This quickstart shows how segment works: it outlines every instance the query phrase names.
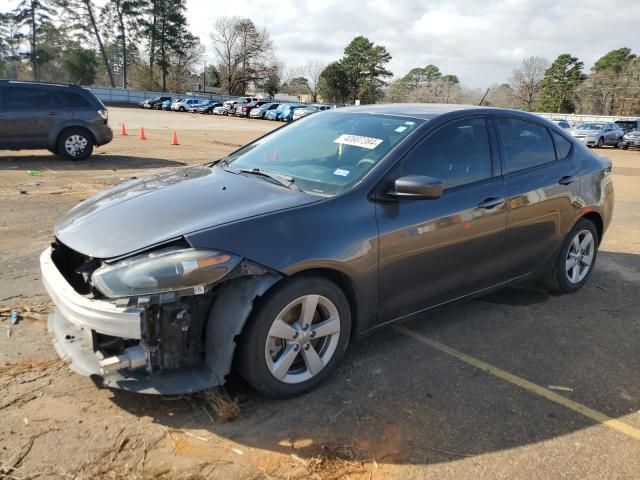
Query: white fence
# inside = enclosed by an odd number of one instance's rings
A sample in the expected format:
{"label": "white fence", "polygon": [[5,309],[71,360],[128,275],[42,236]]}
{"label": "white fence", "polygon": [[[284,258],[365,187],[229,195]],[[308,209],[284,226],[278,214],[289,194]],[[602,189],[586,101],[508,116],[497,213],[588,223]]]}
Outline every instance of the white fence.
{"label": "white fence", "polygon": [[[124,103],[137,104],[143,100],[163,96],[170,96],[173,98],[196,98],[204,100],[212,100],[222,102],[238,98],[238,96],[230,96],[211,93],[201,93],[203,92],[191,93],[187,92],[182,94],[153,91],[145,91],[121,88],[101,87],[95,87],[84,87],[90,90],[102,101],[108,103]],[[297,97],[288,95],[275,95],[273,101],[304,103],[298,101]],[[262,98],[265,96],[257,93],[256,97]]]}
{"label": "white fence", "polygon": [[639,118],[635,117],[610,116],[600,115],[576,114],[543,113],[535,112],[530,112],[545,118],[556,120],[563,120],[567,121],[573,125],[585,122],[613,122],[619,120],[635,120]]}

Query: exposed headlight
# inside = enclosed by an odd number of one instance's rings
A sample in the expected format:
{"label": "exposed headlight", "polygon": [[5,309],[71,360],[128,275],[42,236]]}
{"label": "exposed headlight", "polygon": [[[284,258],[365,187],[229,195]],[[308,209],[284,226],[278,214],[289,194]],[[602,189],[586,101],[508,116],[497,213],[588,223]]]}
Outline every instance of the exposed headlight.
{"label": "exposed headlight", "polygon": [[106,109],[100,109],[102,110],[98,110],[98,114],[105,120],[108,120],[108,110]]}
{"label": "exposed headlight", "polygon": [[98,268],[92,275],[92,281],[94,286],[107,297],[114,298],[153,294],[176,291],[197,287],[201,287],[218,281],[226,275],[240,262],[241,258],[231,254],[209,250],[183,249],[146,254],[122,261],[113,265],[108,265]]}
{"label": "exposed headlight", "polygon": [[622,138],[625,140],[628,140],[629,138],[628,134],[624,134]]}

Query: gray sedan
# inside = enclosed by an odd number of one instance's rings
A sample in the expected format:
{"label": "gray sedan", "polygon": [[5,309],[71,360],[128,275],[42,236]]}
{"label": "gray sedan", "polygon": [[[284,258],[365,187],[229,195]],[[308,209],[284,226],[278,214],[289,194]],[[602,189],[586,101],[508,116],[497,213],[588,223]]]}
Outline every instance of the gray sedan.
{"label": "gray sedan", "polygon": [[616,148],[622,146],[624,132],[619,126],[614,123],[604,122],[591,122],[580,124],[569,132],[579,141],[590,147],[596,146],[600,148],[606,145],[613,146]]}
{"label": "gray sedan", "polygon": [[418,104],[347,107],[310,115],[262,137],[219,161],[130,181],[83,201],[57,223],[52,245],[40,255],[43,281],[57,309],[48,319],[57,350],[78,373],[100,379],[109,387],[159,394],[192,392],[222,384],[233,366],[256,389],[276,398],[302,394],[331,375],[353,341],[394,321],[423,316],[436,306],[480,295],[526,279],[541,278],[554,292],[575,293],[587,282],[595,266],[600,243],[611,220],[614,197],[610,161],[581,148],[563,129],[537,116],[517,111],[450,105]]}

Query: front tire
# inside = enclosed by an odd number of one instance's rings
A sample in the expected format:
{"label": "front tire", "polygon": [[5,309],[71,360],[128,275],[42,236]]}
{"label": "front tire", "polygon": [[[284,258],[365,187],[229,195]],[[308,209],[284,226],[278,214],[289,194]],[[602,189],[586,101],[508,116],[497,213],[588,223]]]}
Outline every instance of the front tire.
{"label": "front tire", "polygon": [[299,395],[315,387],[333,372],[343,358],[349,343],[351,328],[351,315],[348,301],[341,289],[332,282],[318,276],[301,276],[285,280],[259,302],[242,334],[238,354],[238,369],[241,375],[257,390],[271,397],[284,398]]}
{"label": "front tire", "polygon": [[94,142],[92,137],[86,130],[78,128],[74,128],[63,131],[63,132],[58,139],[57,147],[57,151],[63,155],[66,159],[74,161],[80,161],[85,160],[91,156],[94,146]]}
{"label": "front tire", "polygon": [[586,283],[594,268],[598,252],[599,238],[598,232],[593,222],[584,218],[578,221],[565,240],[558,256],[551,270],[548,274],[545,282],[551,290],[561,293],[573,293],[580,289]]}

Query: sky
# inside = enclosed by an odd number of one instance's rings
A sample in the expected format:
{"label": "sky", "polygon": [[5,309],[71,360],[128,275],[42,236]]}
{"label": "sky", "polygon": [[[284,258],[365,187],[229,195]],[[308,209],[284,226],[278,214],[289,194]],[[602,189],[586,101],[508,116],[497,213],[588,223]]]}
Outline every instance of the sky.
{"label": "sky", "polygon": [[559,54],[569,53],[580,58],[587,69],[607,51],[627,46],[640,55],[640,0],[556,0],[462,0],[458,1],[394,0],[233,0],[187,0],[187,15],[192,31],[201,38],[213,60],[210,36],[215,20],[222,16],[250,17],[257,26],[268,28],[279,60],[289,67],[301,66],[310,61],[331,62],[341,57],[345,46],[357,35],[364,35],[377,44],[385,46],[393,58],[388,67],[396,77],[401,77],[413,67],[434,64],[445,74],[456,74],[467,87],[480,88],[507,81],[522,59],[531,56],[541,56],[553,61]]}

